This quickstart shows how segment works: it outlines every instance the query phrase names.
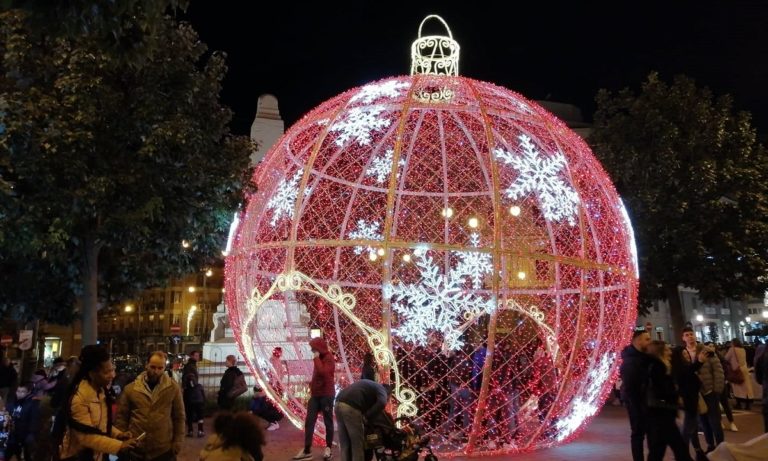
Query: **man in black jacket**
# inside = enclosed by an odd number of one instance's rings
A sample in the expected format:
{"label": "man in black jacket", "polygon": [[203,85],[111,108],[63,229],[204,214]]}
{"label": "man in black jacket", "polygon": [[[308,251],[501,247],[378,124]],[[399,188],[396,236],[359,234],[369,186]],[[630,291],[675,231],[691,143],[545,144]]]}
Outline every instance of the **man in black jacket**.
{"label": "man in black jacket", "polygon": [[217,401],[219,408],[223,410],[231,410],[237,397],[243,394],[247,390],[247,386],[244,375],[240,369],[236,365],[236,358],[233,354],[226,357],[226,363],[227,369],[221,378]]}
{"label": "man in black jacket", "polygon": [[649,333],[643,329],[634,332],[631,344],[621,352],[622,362],[620,369],[620,374],[622,382],[621,389],[621,396],[629,415],[631,431],[631,449],[633,461],[644,461],[644,440],[647,433],[647,407],[646,388],[648,380],[648,371],[650,359],[645,352],[651,340]]}

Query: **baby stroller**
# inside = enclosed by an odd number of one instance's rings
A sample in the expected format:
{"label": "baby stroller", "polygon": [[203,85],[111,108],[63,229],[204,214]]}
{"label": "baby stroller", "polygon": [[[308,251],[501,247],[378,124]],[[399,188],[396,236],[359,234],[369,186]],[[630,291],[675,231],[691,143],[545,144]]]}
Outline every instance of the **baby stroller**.
{"label": "baby stroller", "polygon": [[[375,453],[377,461],[417,461],[422,450],[426,450],[427,454],[423,460],[427,461],[438,461],[429,446],[429,437],[424,435],[422,429],[408,417],[402,417],[395,419],[385,411],[366,424],[366,450]],[[369,455],[366,459],[371,459]]]}

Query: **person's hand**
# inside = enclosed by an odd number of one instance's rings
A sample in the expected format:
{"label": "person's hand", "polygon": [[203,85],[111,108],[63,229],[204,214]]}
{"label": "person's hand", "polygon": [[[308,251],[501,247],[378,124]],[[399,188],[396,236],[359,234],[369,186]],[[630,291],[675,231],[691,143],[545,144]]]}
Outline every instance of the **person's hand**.
{"label": "person's hand", "polygon": [[133,438],[131,433],[130,431],[127,431],[123,432],[115,437],[119,440],[124,441]]}
{"label": "person's hand", "polygon": [[314,351],[313,354],[313,358],[318,358],[320,357],[320,353],[318,351]]}
{"label": "person's hand", "polygon": [[132,438],[123,442],[119,450],[121,452],[134,450],[139,444],[140,443],[136,438]]}
{"label": "person's hand", "polygon": [[708,357],[708,351],[705,349],[699,353],[697,358],[699,362],[703,363],[707,361]]}

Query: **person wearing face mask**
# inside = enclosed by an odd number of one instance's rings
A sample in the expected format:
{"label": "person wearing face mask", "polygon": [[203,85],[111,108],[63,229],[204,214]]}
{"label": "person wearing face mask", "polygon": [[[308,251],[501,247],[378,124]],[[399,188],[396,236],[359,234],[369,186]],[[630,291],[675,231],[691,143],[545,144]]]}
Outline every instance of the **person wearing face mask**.
{"label": "person wearing face mask", "polygon": [[127,430],[136,435],[146,433],[142,446],[135,454],[133,458],[148,461],[172,461],[180,453],[184,436],[185,422],[184,406],[180,386],[164,372],[167,358],[163,351],[156,351],[151,354],[144,370],[132,383],[127,385],[121,396],[115,425],[122,430]]}
{"label": "person wearing face mask", "polygon": [[335,361],[333,355],[329,350],[325,340],[319,337],[310,340],[309,344],[313,354],[313,372],[310,385],[311,395],[308,404],[304,430],[305,434],[304,448],[294,456],[292,460],[307,460],[312,459],[311,446],[317,415],[322,411],[325,428],[326,442],[323,458],[328,461],[332,456],[331,450],[334,430],[333,421],[333,411],[335,391],[334,375],[335,371]]}

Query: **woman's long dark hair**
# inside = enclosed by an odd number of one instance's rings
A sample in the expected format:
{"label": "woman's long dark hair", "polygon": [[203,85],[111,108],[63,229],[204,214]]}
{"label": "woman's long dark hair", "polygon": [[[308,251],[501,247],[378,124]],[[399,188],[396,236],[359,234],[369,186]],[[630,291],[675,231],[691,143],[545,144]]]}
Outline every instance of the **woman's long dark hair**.
{"label": "woman's long dark hair", "polygon": [[[63,437],[66,428],[73,424],[71,417],[71,408],[72,400],[80,384],[84,380],[89,381],[89,373],[93,371],[97,371],[103,364],[111,359],[109,352],[104,347],[97,345],[88,345],[82,348],[79,358],[80,366],[68,387],[65,397],[63,400],[65,402],[56,418],[52,432],[55,437]],[[112,400],[111,393],[106,391],[106,398],[108,414],[108,434],[111,430],[111,412]]]}

